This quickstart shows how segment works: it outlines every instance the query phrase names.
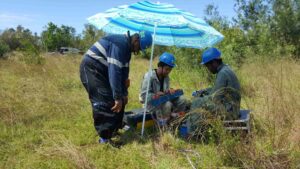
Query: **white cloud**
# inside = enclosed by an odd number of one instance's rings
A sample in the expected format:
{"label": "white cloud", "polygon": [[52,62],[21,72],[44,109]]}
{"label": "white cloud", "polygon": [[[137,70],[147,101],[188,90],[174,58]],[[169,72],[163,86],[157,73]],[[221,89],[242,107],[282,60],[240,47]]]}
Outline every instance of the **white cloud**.
{"label": "white cloud", "polygon": [[22,25],[23,27],[28,28],[33,31],[36,32],[38,31],[36,27],[39,16],[23,14],[5,13],[0,13],[0,30],[4,30],[8,28],[14,28],[18,26],[18,25]]}
{"label": "white cloud", "polygon": [[34,21],[34,16],[26,15],[9,14],[2,13],[2,15],[0,12],[0,22],[15,22],[13,23],[20,22],[29,22]]}

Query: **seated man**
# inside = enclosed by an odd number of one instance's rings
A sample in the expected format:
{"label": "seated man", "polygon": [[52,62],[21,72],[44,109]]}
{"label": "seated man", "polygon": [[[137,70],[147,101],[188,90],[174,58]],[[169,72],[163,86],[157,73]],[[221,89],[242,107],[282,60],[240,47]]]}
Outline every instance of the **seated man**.
{"label": "seated man", "polygon": [[193,95],[195,98],[192,103],[191,108],[192,111],[196,109],[202,108],[202,109],[206,110],[216,116],[221,116],[227,120],[231,120],[238,119],[239,117],[240,103],[241,99],[240,92],[240,85],[237,77],[230,67],[222,62],[221,53],[218,49],[214,48],[210,48],[203,52],[201,64],[206,66],[209,71],[214,74],[217,74],[215,83],[212,88],[202,90],[194,92]]}
{"label": "seated man", "polygon": [[175,66],[175,59],[173,55],[166,52],[161,55],[159,59],[158,68],[150,71],[145,74],[141,87],[139,98],[141,103],[145,104],[146,98],[147,89],[147,85],[150,78],[150,83],[148,93],[148,104],[147,108],[148,112],[156,114],[159,125],[163,126],[167,124],[168,120],[172,117],[170,116],[180,112],[185,111],[186,107],[187,101],[183,96],[178,97],[172,100],[166,102],[160,105],[155,107],[150,104],[151,100],[155,97],[161,96],[167,93],[174,94],[175,90],[170,88],[170,83],[169,74]]}

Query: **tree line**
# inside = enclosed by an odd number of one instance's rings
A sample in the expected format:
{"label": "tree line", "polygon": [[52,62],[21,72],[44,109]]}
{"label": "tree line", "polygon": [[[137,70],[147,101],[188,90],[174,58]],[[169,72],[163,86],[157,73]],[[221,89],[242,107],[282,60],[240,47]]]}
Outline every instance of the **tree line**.
{"label": "tree line", "polygon": [[[235,64],[241,65],[244,59],[253,56],[278,57],[289,57],[300,58],[300,0],[236,0],[234,7],[236,13],[236,17],[229,19],[220,14],[216,5],[207,5],[204,19],[212,26],[222,33],[225,37],[222,43],[217,45],[229,59]],[[40,36],[21,26],[21,25],[16,28],[10,28],[3,31],[0,35],[0,57],[3,57],[5,53],[16,50],[23,51],[28,50],[37,52],[52,51],[57,51],[61,46],[74,47],[84,51],[88,48],[100,37],[104,35],[103,31],[98,30],[93,26],[87,24],[81,34],[77,35],[75,28],[64,25],[58,26],[51,22],[46,25]],[[185,54],[194,54],[196,49],[182,49]],[[158,47],[156,51],[160,51],[166,49],[163,47]],[[174,52],[179,51],[175,48],[169,48]]]}
{"label": "tree line", "polygon": [[15,28],[10,28],[3,31],[0,36],[0,56],[3,56],[6,52],[18,50],[22,51],[26,49],[26,48],[30,46],[35,48],[39,51],[50,51],[48,52],[58,51],[60,47],[73,47],[78,48],[83,50],[87,48],[91,44],[96,41],[99,37],[103,36],[103,32],[98,30],[92,25],[85,25],[85,28],[82,34],[76,35],[76,30],[72,27],[64,25],[58,26],[54,23],[50,22],[45,28],[39,37],[36,33],[33,34],[30,30],[25,28],[20,25]]}

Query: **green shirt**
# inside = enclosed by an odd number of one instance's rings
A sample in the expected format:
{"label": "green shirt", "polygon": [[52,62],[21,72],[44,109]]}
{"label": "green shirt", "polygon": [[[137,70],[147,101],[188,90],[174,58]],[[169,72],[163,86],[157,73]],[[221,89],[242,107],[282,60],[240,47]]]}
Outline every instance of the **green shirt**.
{"label": "green shirt", "polygon": [[235,74],[228,65],[222,64],[217,68],[217,75],[215,83],[211,91],[210,90],[210,94],[212,94],[219,91],[220,89],[225,88],[231,88],[237,91],[238,92],[240,92],[240,84],[238,80],[236,75]]}
{"label": "green shirt", "polygon": [[202,97],[197,98],[193,100],[192,104],[191,109],[203,108],[216,114],[223,114],[224,111],[225,113],[225,118],[228,119],[237,119],[239,115],[241,97],[240,94],[240,84],[235,74],[228,65],[222,64],[217,68],[217,75],[215,83],[213,87],[207,90],[209,94],[209,95]]}

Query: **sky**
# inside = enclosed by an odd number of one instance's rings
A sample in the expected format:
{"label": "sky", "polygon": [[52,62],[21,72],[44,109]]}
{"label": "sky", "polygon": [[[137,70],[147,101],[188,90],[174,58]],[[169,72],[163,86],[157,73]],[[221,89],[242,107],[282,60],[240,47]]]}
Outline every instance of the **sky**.
{"label": "sky", "polygon": [[[40,34],[45,28],[50,21],[59,26],[64,25],[70,26],[75,28],[77,34],[82,33],[85,24],[87,24],[87,18],[97,13],[106,11],[106,10],[120,5],[131,4],[139,1],[137,0],[0,0],[0,30],[4,30],[8,28],[16,28],[18,24],[29,29],[33,32]],[[213,4],[218,7],[221,16],[225,16],[229,19],[235,16],[234,5],[235,0],[160,0],[159,2],[166,3],[171,3],[177,8],[187,11],[203,19],[204,17],[204,10],[208,4]],[[148,0],[154,2],[158,2],[158,0]]]}

